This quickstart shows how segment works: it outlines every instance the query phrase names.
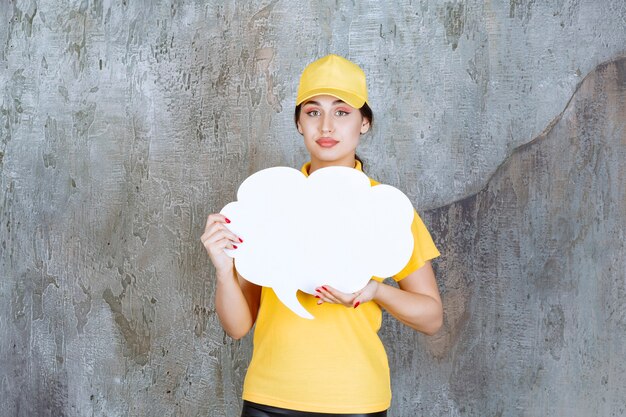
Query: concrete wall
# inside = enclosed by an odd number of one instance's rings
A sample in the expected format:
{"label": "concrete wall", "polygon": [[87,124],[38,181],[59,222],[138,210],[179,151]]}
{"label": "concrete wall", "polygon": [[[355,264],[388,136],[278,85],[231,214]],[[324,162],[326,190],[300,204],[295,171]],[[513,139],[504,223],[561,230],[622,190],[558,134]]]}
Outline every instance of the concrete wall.
{"label": "concrete wall", "polygon": [[342,54],[362,65],[369,77],[371,102],[376,116],[374,133],[365,137],[360,152],[371,176],[405,190],[423,216],[444,254],[436,264],[446,312],[444,329],[435,337],[420,336],[386,317],[382,333],[391,361],[394,396],[391,415],[508,416],[617,416],[625,413],[626,272],[624,238],[626,227],[625,167],[626,7],[622,0],[352,2],[116,1],[2,1],[0,10],[0,416],[235,416],[240,406],[241,385],[251,350],[250,337],[236,343],[224,335],[215,316],[213,272],[199,239],[206,216],[233,199],[238,184],[255,170],[276,165],[300,166],[307,156],[291,120],[298,75],[306,63],[329,52]]}

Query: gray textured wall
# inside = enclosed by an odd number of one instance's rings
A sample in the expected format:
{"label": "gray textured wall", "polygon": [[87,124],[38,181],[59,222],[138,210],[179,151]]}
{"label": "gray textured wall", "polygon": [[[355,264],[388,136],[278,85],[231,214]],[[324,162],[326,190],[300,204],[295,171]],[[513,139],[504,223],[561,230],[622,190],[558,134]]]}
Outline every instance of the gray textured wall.
{"label": "gray textured wall", "polygon": [[235,416],[239,409],[241,385],[251,350],[250,337],[236,343],[223,334],[213,309],[213,273],[199,239],[206,216],[234,198],[237,185],[255,170],[276,165],[299,166],[307,157],[291,120],[298,74],[309,61],[333,51],[361,63],[369,78],[371,100],[376,117],[374,133],[365,138],[361,151],[371,175],[406,192],[423,215],[444,254],[436,266],[445,306],[445,326],[436,337],[423,337],[386,318],[382,333],[391,361],[394,396],[391,416],[439,415],[458,416],[616,416],[626,414],[626,272],[624,238],[626,227],[626,60],[626,4],[623,0],[483,1],[310,2],[158,1],[0,1],[0,416]]}

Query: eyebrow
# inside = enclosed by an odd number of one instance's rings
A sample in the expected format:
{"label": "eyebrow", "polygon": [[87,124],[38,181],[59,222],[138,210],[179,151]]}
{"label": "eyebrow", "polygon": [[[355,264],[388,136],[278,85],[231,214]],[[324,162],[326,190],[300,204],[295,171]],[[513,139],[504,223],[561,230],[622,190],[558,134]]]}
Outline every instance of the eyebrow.
{"label": "eyebrow", "polygon": [[[321,105],[319,102],[312,100],[310,100],[303,103],[303,106],[308,104],[319,105],[317,106]],[[344,104],[346,103],[342,100],[338,100],[340,99],[336,100],[331,104],[334,105],[344,103]]]}

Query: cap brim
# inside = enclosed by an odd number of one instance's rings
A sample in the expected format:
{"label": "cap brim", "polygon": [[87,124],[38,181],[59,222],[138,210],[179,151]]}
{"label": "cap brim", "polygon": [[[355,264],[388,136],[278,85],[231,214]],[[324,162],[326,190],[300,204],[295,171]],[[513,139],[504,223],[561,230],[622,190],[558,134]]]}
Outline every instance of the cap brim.
{"label": "cap brim", "polygon": [[329,88],[324,88],[320,89],[316,89],[308,91],[300,96],[298,96],[296,102],[296,106],[301,104],[306,101],[316,96],[323,95],[329,95],[337,98],[343,101],[347,104],[356,109],[360,109],[366,103],[366,99],[360,96],[345,91]]}

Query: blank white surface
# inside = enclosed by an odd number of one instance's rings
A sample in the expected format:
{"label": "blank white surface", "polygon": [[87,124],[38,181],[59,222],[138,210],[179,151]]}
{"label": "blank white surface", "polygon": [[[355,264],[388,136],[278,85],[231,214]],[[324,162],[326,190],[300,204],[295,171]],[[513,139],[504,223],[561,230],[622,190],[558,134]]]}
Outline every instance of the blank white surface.
{"label": "blank white surface", "polygon": [[226,251],[228,255],[234,257],[237,270],[244,278],[253,283],[273,288],[279,299],[295,313],[304,318],[314,318],[298,301],[296,295],[297,289],[315,295],[315,287],[328,285],[348,293],[358,291],[366,285],[372,276],[389,277],[401,271],[409,260],[414,244],[411,229],[414,213],[410,200],[399,189],[386,185],[371,186],[368,177],[359,170],[345,167],[330,167],[317,170],[308,177],[293,168],[275,167],[257,172],[246,179],[239,188],[236,202],[229,203],[220,211],[232,221],[228,227],[245,241],[235,250]]}

